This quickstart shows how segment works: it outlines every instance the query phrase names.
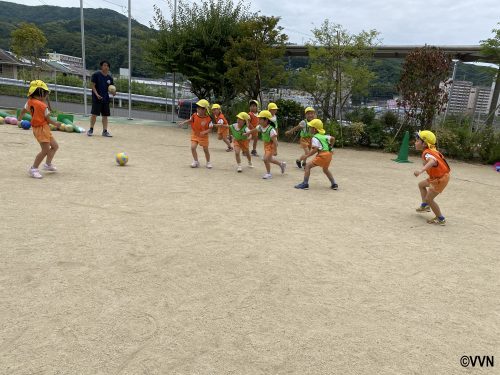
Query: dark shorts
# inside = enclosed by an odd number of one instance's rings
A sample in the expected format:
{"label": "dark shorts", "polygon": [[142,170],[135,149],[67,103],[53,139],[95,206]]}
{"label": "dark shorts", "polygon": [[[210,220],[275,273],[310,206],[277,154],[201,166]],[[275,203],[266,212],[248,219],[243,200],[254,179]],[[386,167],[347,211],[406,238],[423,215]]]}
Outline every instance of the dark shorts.
{"label": "dark shorts", "polygon": [[110,116],[110,109],[109,102],[95,101],[93,99],[92,104],[91,113],[92,115],[101,116]]}

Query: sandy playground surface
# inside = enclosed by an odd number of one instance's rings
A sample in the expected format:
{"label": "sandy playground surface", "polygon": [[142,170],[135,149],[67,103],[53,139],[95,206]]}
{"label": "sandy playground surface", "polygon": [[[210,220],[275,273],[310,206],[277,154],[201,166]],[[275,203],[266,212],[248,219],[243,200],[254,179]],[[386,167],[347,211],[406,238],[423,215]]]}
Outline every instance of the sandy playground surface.
{"label": "sandy playground surface", "polygon": [[[214,170],[190,169],[189,132],[178,128],[132,124],[115,118],[109,127],[115,138],[101,138],[99,122],[94,137],[54,132],[61,148],[54,161],[60,171],[39,181],[28,177],[26,169],[39,149],[31,132],[0,124],[1,155],[0,162],[1,225],[0,230],[0,374],[433,374],[480,373],[460,366],[461,355],[496,355],[500,361],[500,174],[490,168],[451,161],[454,177],[438,201],[449,221],[446,227],[429,225],[414,209],[420,203],[413,164],[396,164],[390,154],[337,149],[331,169],[341,189],[333,192],[319,170],[313,170],[309,192],[292,188],[302,179],[302,172],[293,165],[300,146],[280,143],[279,154],[290,166],[284,176],[273,166],[274,180],[261,180],[265,168],[258,158],[255,169],[236,174],[233,154],[224,152],[224,145],[213,136],[211,142]],[[130,155],[129,166],[116,166],[113,155],[123,150]],[[495,367],[481,373],[497,373],[498,362]]]}

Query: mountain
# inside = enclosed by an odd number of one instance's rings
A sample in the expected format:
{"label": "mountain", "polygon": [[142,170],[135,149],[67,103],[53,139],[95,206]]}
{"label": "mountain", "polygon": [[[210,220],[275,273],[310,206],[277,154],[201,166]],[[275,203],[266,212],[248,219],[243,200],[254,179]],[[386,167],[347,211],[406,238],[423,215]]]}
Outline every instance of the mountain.
{"label": "mountain", "polygon": [[[4,1],[0,1],[0,49],[10,49],[11,33],[20,23],[25,22],[33,23],[43,31],[48,41],[46,47],[48,52],[56,52],[81,57],[80,8],[69,8],[53,6],[27,6]],[[128,17],[109,9],[100,9],[84,8],[85,28],[86,63],[89,70],[98,69],[99,61],[105,59],[110,61],[112,72],[118,73],[120,67],[128,68]],[[132,19],[132,59],[133,75],[148,77],[153,75],[153,68],[145,60],[143,46],[149,38],[154,37],[155,31],[137,22]]]}

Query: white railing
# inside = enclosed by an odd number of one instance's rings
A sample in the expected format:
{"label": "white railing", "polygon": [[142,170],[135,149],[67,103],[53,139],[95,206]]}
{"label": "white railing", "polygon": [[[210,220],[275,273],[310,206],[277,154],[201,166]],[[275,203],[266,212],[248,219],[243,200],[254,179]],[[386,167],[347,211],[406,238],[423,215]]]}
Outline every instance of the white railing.
{"label": "white railing", "polygon": [[[134,94],[131,95],[133,102],[137,102],[157,104],[163,104],[172,105],[172,99],[152,96]],[[59,93],[66,93],[83,95],[83,88],[76,87],[51,84],[48,84],[49,89],[52,91],[56,91]],[[5,85],[21,87],[28,89],[29,83],[25,81],[7,78],[0,77],[0,85]],[[115,99],[128,101],[128,93],[122,93],[120,92],[115,95]],[[93,92],[88,87],[86,91],[89,97]],[[178,105],[178,100],[175,100],[175,105]]]}

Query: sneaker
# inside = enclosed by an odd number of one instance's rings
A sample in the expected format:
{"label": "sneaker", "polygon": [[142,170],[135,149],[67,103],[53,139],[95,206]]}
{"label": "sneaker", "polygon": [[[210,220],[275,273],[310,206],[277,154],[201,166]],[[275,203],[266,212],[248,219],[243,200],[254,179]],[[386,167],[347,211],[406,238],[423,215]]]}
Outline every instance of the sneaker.
{"label": "sneaker", "polygon": [[237,170],[238,173],[241,173],[242,172],[242,168],[241,165],[238,165]]}
{"label": "sneaker", "polygon": [[31,177],[36,179],[40,179],[44,177],[42,176],[37,168],[33,168],[31,167],[28,172]]}
{"label": "sneaker", "polygon": [[253,162],[249,162],[248,165],[249,168],[254,168],[253,164],[251,163]]}
{"label": "sneaker", "polygon": [[54,172],[58,170],[57,169],[53,164],[50,164],[44,163],[43,168],[45,170]]}
{"label": "sneaker", "polygon": [[212,169],[213,167],[211,162],[207,162],[206,167],[208,169]]}
{"label": "sneaker", "polygon": [[431,209],[429,205],[425,205],[425,206],[420,205],[416,210],[416,212],[421,213],[430,212],[431,210]]}
{"label": "sneaker", "polygon": [[269,173],[265,173],[267,174],[263,175],[262,179],[272,179],[272,175]]}
{"label": "sneaker", "polygon": [[446,224],[446,220],[445,218],[441,219],[437,218],[439,217],[435,217],[432,219],[427,220],[427,223],[430,224],[438,224],[442,226],[444,226]]}
{"label": "sneaker", "polygon": [[232,147],[228,147],[226,150],[226,152],[230,152],[234,150],[233,149]]}
{"label": "sneaker", "polygon": [[93,134],[93,128],[90,128],[87,132],[87,134],[88,136],[92,136]]}
{"label": "sneaker", "polygon": [[107,130],[103,130],[102,135],[102,136],[107,137],[112,137],[112,136]]}
{"label": "sneaker", "polygon": [[252,150],[251,153],[252,156],[258,156],[257,151],[256,150]]}
{"label": "sneaker", "polygon": [[281,173],[284,174],[286,167],[286,162],[281,162],[280,167],[281,169]]}
{"label": "sneaker", "polygon": [[300,160],[297,159],[296,162],[296,164],[298,168],[302,168],[302,164]]}
{"label": "sneaker", "polygon": [[305,183],[303,182],[297,185],[295,185],[295,188],[298,189],[308,190],[309,188],[309,187],[308,183]]}
{"label": "sneaker", "polygon": [[199,162],[197,161],[193,161],[191,165],[191,168],[198,168],[199,166]]}
{"label": "sneaker", "polygon": [[339,186],[338,188],[338,184],[334,183],[331,185],[331,189],[336,190],[338,190]]}

